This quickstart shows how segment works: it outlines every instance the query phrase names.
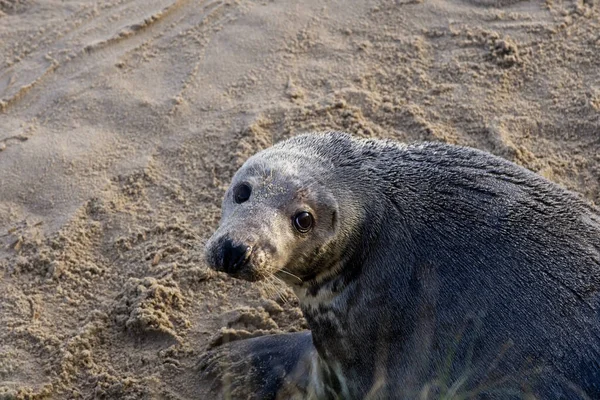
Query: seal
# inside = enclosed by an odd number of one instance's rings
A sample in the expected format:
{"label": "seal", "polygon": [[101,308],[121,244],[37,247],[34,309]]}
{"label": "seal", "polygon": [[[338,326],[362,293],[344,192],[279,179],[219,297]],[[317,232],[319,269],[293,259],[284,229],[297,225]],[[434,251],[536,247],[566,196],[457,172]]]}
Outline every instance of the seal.
{"label": "seal", "polygon": [[223,201],[221,224],[206,245],[207,262],[212,268],[252,282],[273,275],[286,282],[296,294],[311,331],[268,336],[234,342],[205,353],[200,362],[202,377],[213,377],[235,396],[245,398],[389,399],[394,398],[503,398],[583,399],[600,398],[600,215],[597,209],[573,193],[512,162],[475,149],[439,143],[401,144],[393,141],[356,139],[345,133],[331,132],[296,136],[250,157],[235,175]]}

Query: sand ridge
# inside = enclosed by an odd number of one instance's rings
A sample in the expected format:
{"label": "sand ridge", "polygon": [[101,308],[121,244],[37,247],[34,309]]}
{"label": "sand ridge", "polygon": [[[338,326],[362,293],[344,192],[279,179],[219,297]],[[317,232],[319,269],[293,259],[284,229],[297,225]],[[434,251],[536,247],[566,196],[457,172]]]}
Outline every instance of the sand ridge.
{"label": "sand ridge", "polygon": [[592,202],[600,202],[600,14],[598,1],[439,0],[323,1],[114,0],[99,2],[78,0],[0,0],[0,292],[0,399],[93,399],[199,399],[206,389],[196,382],[193,366],[201,352],[224,341],[306,328],[293,296],[284,288],[240,282],[208,270],[203,260],[203,244],[218,224],[221,198],[232,175],[249,155],[279,140],[304,131],[336,129],[367,137],[388,137],[403,141],[435,140],[474,146],[508,158],[580,193]]}

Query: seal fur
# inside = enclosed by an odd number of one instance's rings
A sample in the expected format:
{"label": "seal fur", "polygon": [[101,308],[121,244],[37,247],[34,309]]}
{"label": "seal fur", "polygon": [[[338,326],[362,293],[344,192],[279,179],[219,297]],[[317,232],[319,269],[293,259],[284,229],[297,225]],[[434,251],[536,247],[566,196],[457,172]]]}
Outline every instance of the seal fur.
{"label": "seal fur", "polygon": [[[202,370],[219,375],[229,368],[223,359],[234,360],[234,374],[242,374],[249,393],[271,399],[293,390],[299,398],[434,398],[451,395],[488,398],[523,398],[526,394],[545,399],[600,398],[600,219],[597,209],[569,191],[509,161],[475,149],[439,143],[404,145],[391,141],[356,139],[341,132],[295,136],[251,157],[235,175],[224,200],[221,224],[207,245],[207,262],[216,269],[221,268],[223,238],[250,245],[253,250],[244,271],[236,271],[233,275],[255,281],[273,273],[288,283],[297,295],[310,328],[311,343],[307,344],[307,334],[275,335],[232,344],[208,353],[201,362]],[[313,230],[304,236],[294,232],[289,216],[305,207],[317,215]],[[249,200],[241,205],[232,201],[232,190],[243,181],[253,186]],[[292,356],[268,350],[280,339],[300,350]],[[277,382],[265,393],[264,382]]]}

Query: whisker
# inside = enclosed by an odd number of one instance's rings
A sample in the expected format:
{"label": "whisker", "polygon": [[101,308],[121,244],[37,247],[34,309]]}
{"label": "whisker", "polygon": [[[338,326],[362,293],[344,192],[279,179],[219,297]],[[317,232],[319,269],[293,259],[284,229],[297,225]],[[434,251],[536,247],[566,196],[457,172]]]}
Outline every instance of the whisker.
{"label": "whisker", "polygon": [[287,303],[286,298],[283,293],[284,293],[281,289],[281,284],[285,285],[285,283],[278,278],[270,274],[263,282],[265,283],[264,291],[266,296],[271,298],[276,296],[280,298],[282,302]]}
{"label": "whisker", "polygon": [[276,290],[278,295],[282,302],[286,305],[290,305],[289,299],[285,291],[282,287],[287,287],[286,283],[282,280],[279,278],[275,276],[273,276],[274,280],[280,284],[281,285],[275,285]]}
{"label": "whisker", "polygon": [[[290,272],[285,270],[286,269],[280,269],[279,272],[282,272],[295,278],[300,282],[303,282],[301,278],[300,278],[296,275]],[[280,278],[274,277],[278,279]]]}
{"label": "whisker", "polygon": [[277,294],[277,291],[273,280],[271,276],[267,277],[263,282],[264,282],[263,287],[265,293],[268,297],[272,297],[273,295]]}

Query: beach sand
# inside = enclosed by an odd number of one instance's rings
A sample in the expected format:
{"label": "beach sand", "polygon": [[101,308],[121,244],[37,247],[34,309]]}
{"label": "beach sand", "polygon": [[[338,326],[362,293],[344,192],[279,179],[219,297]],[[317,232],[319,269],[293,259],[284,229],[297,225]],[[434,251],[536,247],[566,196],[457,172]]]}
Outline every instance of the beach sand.
{"label": "beach sand", "polygon": [[195,361],[206,349],[228,340],[307,328],[293,296],[284,288],[238,281],[208,270],[203,260],[203,245],[218,223],[221,198],[233,173],[249,155],[291,135],[314,130],[343,130],[362,137],[393,138],[402,141],[431,140],[474,146],[512,160],[598,203],[600,198],[600,16],[598,0],[558,1],[474,0],[336,1],[46,0],[0,0],[0,399],[198,399],[206,392],[194,373]]}

